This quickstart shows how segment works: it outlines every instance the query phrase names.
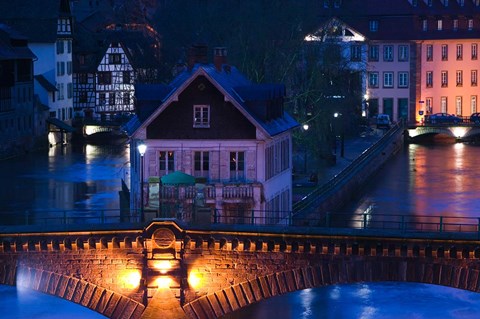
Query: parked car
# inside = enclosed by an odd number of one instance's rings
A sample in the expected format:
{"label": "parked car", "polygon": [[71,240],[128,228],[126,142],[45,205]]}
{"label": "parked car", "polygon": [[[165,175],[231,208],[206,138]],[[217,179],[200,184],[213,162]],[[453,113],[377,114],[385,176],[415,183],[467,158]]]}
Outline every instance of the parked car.
{"label": "parked car", "polygon": [[379,114],[377,115],[376,124],[377,128],[384,128],[389,129],[391,124],[390,118],[389,115],[385,114]]}
{"label": "parked car", "polygon": [[444,113],[437,113],[427,116],[425,122],[428,123],[434,124],[443,123],[454,123],[454,124],[463,122],[462,121],[462,119],[452,114]]}
{"label": "parked car", "polygon": [[470,117],[470,123],[480,124],[480,113],[472,113]]}

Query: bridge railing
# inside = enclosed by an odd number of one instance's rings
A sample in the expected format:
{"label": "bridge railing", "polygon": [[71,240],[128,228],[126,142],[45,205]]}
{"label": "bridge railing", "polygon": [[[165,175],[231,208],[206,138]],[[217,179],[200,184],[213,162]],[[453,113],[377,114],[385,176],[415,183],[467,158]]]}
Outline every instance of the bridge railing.
{"label": "bridge railing", "polygon": [[369,161],[372,157],[376,156],[378,152],[382,150],[399,131],[403,129],[404,125],[403,123],[398,122],[387,132],[382,137],[379,141],[366,150],[343,170],[329,181],[315,189],[293,205],[294,214],[299,214],[313,210],[314,210],[326,195],[333,191],[336,187],[349,177],[356,168]]}
{"label": "bridge railing", "polygon": [[133,223],[141,221],[139,212],[133,211],[124,212],[118,209],[105,209],[101,210],[35,210],[19,212],[4,212],[0,211],[0,226],[42,225],[80,224],[98,224],[121,223]]}

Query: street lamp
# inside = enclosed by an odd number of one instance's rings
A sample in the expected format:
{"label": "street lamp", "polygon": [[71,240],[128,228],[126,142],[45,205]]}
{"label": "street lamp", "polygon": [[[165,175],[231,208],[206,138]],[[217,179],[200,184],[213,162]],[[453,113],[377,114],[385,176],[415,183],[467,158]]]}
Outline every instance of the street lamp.
{"label": "street lamp", "polygon": [[[343,120],[340,125],[341,125],[340,133],[341,135],[341,154],[340,152],[341,157],[344,157],[344,127]],[[335,112],[334,115],[334,116],[336,119],[340,119],[342,115],[342,113]]]}
{"label": "street lamp", "polygon": [[139,153],[141,158],[140,167],[141,171],[140,192],[140,200],[141,204],[140,209],[140,221],[143,223],[145,221],[144,212],[144,165],[144,157],[147,147],[147,145],[142,141],[137,147]]}

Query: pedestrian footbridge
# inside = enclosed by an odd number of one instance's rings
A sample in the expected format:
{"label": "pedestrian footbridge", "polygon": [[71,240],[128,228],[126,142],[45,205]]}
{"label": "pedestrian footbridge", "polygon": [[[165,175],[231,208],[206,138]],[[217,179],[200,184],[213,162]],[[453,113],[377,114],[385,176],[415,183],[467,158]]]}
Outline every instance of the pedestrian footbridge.
{"label": "pedestrian footbridge", "polygon": [[440,235],[378,231],[374,232],[363,229],[354,229],[245,225],[187,225],[177,220],[157,219],[146,225],[134,225],[123,227],[97,225],[97,230],[74,227],[53,231],[31,228],[10,232],[4,227],[0,234],[0,283],[21,286],[47,293],[82,305],[111,318],[218,318],[225,314],[278,295],[309,288],[342,283],[385,281],[412,282],[437,284],[476,292],[480,290],[480,246],[477,232],[471,236]]}

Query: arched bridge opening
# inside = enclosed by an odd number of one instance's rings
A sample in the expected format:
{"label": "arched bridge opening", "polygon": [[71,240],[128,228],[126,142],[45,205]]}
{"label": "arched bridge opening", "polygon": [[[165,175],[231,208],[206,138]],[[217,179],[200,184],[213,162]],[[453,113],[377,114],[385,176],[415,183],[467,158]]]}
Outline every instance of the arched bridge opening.
{"label": "arched bridge opening", "polygon": [[410,142],[421,142],[428,141],[445,140],[453,142],[462,142],[479,141],[480,137],[480,126],[476,125],[432,124],[428,125],[422,125],[407,129],[405,132]]}

